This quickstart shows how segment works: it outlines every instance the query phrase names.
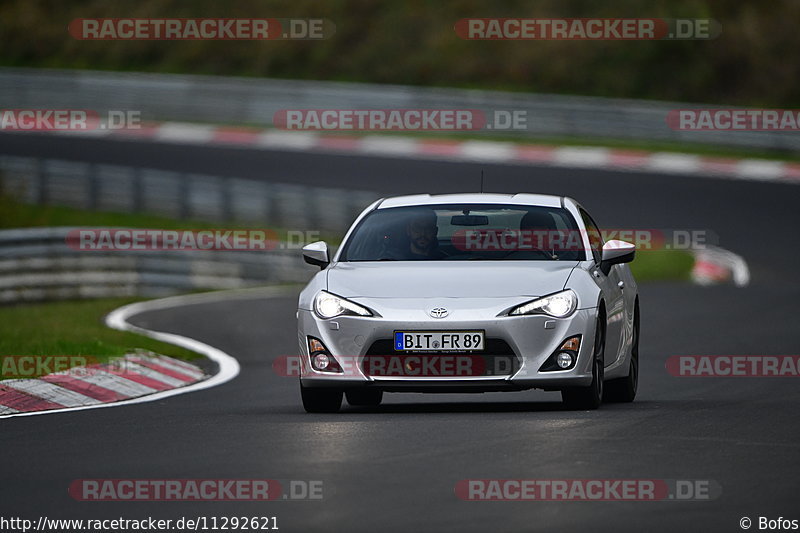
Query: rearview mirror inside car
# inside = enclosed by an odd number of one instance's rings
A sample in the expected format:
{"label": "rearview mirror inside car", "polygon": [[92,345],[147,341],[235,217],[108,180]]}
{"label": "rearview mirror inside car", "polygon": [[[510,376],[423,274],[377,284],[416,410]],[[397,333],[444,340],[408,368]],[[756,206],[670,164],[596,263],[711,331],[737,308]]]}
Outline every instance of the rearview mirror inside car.
{"label": "rearview mirror inside car", "polygon": [[452,226],[477,226],[488,225],[489,221],[488,216],[482,215],[453,215],[450,222]]}

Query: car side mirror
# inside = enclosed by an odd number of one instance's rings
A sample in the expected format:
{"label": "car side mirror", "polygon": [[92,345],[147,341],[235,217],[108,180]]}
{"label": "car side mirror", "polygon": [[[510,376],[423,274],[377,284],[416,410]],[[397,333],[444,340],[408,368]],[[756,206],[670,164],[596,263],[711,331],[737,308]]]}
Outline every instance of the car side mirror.
{"label": "car side mirror", "polygon": [[328,245],[323,241],[316,241],[318,242],[310,243],[302,248],[303,258],[306,263],[317,266],[323,269],[328,266],[330,262],[329,257]]}
{"label": "car side mirror", "polygon": [[636,248],[634,244],[618,240],[610,240],[603,245],[602,252],[601,268],[606,274],[611,265],[631,262],[634,260]]}

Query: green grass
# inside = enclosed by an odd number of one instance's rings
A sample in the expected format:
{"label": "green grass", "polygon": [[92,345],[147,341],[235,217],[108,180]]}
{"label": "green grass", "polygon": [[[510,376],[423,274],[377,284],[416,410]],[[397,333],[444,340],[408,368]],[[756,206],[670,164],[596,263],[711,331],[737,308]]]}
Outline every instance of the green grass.
{"label": "green grass", "polygon": [[664,250],[649,250],[647,251],[637,251],[635,259],[630,265],[631,270],[637,282],[679,280],[688,280],[694,263],[694,257],[689,253],[684,251]]}
{"label": "green grass", "polygon": [[105,362],[114,357],[122,356],[138,348],[185,360],[199,359],[201,355],[194,352],[133,333],[114,330],[104,325],[103,319],[106,314],[121,306],[142,299],[130,298],[107,299],[37,303],[26,303],[0,307],[0,360],[6,356],[35,355],[91,356],[92,360]]}
{"label": "green grass", "polygon": [[0,196],[0,228],[38,227],[47,226],[82,226],[115,227],[157,228],[170,229],[210,229],[221,225],[206,222],[177,220],[160,216],[146,214],[90,211],[61,206],[25,204],[17,201],[8,196]]}

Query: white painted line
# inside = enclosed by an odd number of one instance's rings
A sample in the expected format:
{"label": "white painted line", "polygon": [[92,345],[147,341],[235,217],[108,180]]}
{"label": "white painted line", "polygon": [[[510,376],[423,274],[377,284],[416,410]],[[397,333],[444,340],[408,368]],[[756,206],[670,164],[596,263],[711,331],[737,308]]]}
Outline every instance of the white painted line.
{"label": "white painted line", "polygon": [[54,414],[84,410],[137,404],[155,401],[169,397],[207,389],[228,382],[238,375],[240,367],[236,359],[216,348],[193,339],[174,334],[149,330],[135,326],[126,321],[129,317],[145,312],[188,305],[242,298],[262,298],[283,297],[295,293],[292,287],[267,287],[228,291],[221,291],[177,296],[127,305],[113,311],[106,318],[106,325],[115,329],[134,332],[200,353],[219,364],[219,372],[208,379],[178,388],[120,401],[87,406],[21,413],[3,414],[0,419],[5,418]]}
{"label": "white painted line", "polygon": [[24,392],[53,403],[67,407],[75,407],[99,404],[99,400],[84,395],[54,384],[36,379],[21,379],[17,380],[3,380],[2,385]]}
{"label": "white painted line", "polygon": [[651,155],[649,162],[645,167],[650,170],[669,173],[696,173],[701,171],[700,158],[694,155],[671,153],[660,152]]}
{"label": "white painted line", "polygon": [[610,150],[605,148],[581,147],[562,147],[556,149],[554,153],[554,164],[562,166],[589,167],[603,167],[607,166],[610,160]]}
{"label": "white painted line", "polygon": [[185,143],[206,143],[212,141],[216,127],[196,124],[173,122],[168,122],[162,124],[156,131],[155,138],[163,141]]}
{"label": "white painted line", "polygon": [[516,152],[514,143],[479,141],[466,141],[461,143],[460,148],[460,155],[464,158],[471,160],[484,161],[507,161],[515,158]]}

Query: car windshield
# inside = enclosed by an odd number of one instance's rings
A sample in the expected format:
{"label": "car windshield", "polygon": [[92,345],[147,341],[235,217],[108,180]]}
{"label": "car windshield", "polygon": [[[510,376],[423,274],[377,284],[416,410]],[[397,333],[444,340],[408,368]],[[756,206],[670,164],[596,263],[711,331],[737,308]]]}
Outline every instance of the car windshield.
{"label": "car windshield", "polygon": [[434,261],[491,260],[581,261],[586,257],[582,236],[572,215],[564,208],[516,205],[449,204],[377,209],[362,220],[344,245],[339,261],[400,261],[423,260]]}

